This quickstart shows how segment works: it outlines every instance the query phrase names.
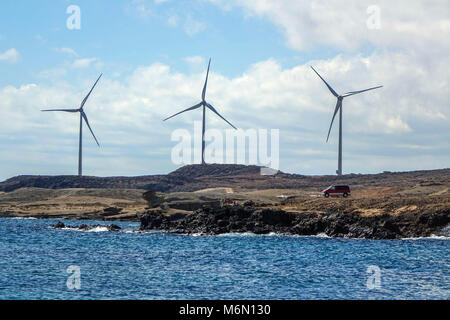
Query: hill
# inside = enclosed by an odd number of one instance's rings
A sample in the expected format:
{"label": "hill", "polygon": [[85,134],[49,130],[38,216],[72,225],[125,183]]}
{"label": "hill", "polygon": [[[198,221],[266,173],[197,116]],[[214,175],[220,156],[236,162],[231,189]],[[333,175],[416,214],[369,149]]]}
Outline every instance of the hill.
{"label": "hill", "polygon": [[166,175],[153,175],[133,177],[43,176],[17,176],[0,183],[0,192],[9,192],[23,188],[66,189],[80,188],[91,189],[138,189],[165,192],[190,192],[210,188],[224,188],[261,190],[268,189],[302,189],[314,191],[320,190],[331,184],[350,184],[355,190],[367,187],[384,187],[388,186],[405,187],[414,186],[418,184],[427,185],[445,185],[450,179],[450,169],[407,172],[386,172],[378,174],[350,174],[339,177],[335,176],[308,176],[278,172],[275,176],[261,175],[261,167],[254,166],[219,164],[209,164],[207,165],[193,165],[185,166]]}

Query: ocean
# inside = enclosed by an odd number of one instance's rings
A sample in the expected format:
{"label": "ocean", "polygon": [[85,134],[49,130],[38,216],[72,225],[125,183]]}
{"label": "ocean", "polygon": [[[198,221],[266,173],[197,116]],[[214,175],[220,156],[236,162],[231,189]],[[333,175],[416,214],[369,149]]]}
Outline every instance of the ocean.
{"label": "ocean", "polygon": [[[309,237],[270,235],[233,234],[218,236],[191,236],[167,234],[162,232],[138,233],[139,223],[117,223],[123,230],[119,232],[107,232],[105,227],[90,231],[59,230],[48,228],[59,220],[15,219],[0,219],[0,299],[206,299],[450,299],[450,238],[434,238],[395,240],[334,239],[323,236]],[[111,223],[91,221],[63,221],[70,225]]]}

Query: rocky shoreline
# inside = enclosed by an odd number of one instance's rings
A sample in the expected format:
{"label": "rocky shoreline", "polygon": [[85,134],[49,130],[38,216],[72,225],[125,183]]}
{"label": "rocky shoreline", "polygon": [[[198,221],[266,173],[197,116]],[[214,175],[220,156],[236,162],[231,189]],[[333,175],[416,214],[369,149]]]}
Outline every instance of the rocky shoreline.
{"label": "rocky shoreline", "polygon": [[60,221],[56,224],[49,227],[56,229],[69,229],[83,231],[91,231],[100,228],[105,228],[109,231],[113,231],[116,232],[121,230],[122,228],[114,224],[108,225],[109,226],[101,225],[89,225],[83,224],[79,226],[72,226],[66,225]]}
{"label": "rocky shoreline", "polygon": [[[63,176],[49,177],[23,176],[10,179],[0,184],[0,218],[28,218],[78,220],[81,225],[84,220],[117,222],[122,221],[142,222],[139,229],[143,232],[154,230],[184,234],[214,235],[228,233],[238,233],[304,235],[308,236],[322,234],[333,237],[380,239],[393,239],[427,237],[434,235],[450,236],[450,169],[369,175],[321,176],[302,176],[279,173],[273,176],[261,176],[260,167],[231,165],[194,165],[183,167],[167,175],[140,177],[71,177]],[[350,198],[337,197],[324,199],[320,191],[327,186],[335,183],[351,185],[352,191]],[[89,231],[101,226],[66,226],[61,223],[58,227]]]}
{"label": "rocky shoreline", "polygon": [[[176,234],[209,236],[233,233],[250,233],[258,235],[272,234],[308,236],[323,235],[335,238],[375,239],[373,240],[416,238],[435,236],[450,237],[450,210],[421,213],[408,213],[400,215],[387,214],[367,216],[356,213],[342,212],[317,213],[311,212],[291,212],[275,208],[263,208],[255,205],[251,200],[241,205],[224,206],[219,208],[206,206],[189,214],[181,212],[169,214],[159,209],[150,209],[138,215],[139,219],[124,220],[120,221],[140,221],[138,232],[159,231]],[[50,227],[56,229],[69,229],[81,231],[94,231],[99,228],[114,232],[121,231],[121,227],[115,224],[105,225],[94,224],[68,225],[60,221]],[[98,220],[109,221],[104,218],[92,217],[88,220]],[[79,219],[59,217],[65,220],[75,221]],[[47,216],[37,217],[33,218],[44,219],[52,218]]]}
{"label": "rocky shoreline", "polygon": [[220,208],[202,208],[189,215],[179,214],[168,216],[159,210],[149,211],[142,215],[140,231],[158,230],[180,234],[216,235],[230,233],[245,233],[264,234],[275,233],[279,234],[311,236],[321,234],[325,234],[330,237],[345,238],[384,239],[395,239],[425,237],[433,235],[443,235],[448,236],[448,226],[450,222],[450,211],[444,211],[440,212],[395,216],[387,214],[372,216],[363,216],[358,214],[341,212],[320,214],[314,213],[301,213],[287,212],[282,210],[266,208],[257,208],[251,203],[247,203],[241,206],[227,206]]}
{"label": "rocky shoreline", "polygon": [[4,218],[60,219],[66,223],[60,221],[51,227],[57,229],[70,229],[82,231],[90,231],[97,228],[107,228],[107,231],[121,231],[120,227],[114,224],[108,225],[93,224],[67,225],[67,221],[89,220],[96,221],[105,221],[140,222],[138,232],[161,231],[169,233],[191,235],[217,235],[231,233],[250,233],[261,235],[272,233],[286,235],[313,236],[323,234],[330,237],[341,238],[392,239],[417,238],[435,236],[450,237],[450,210],[446,208],[434,211],[416,212],[404,212],[400,214],[390,214],[364,215],[359,213],[342,211],[331,211],[323,213],[311,212],[292,212],[274,207],[261,207],[250,200],[240,205],[227,205],[222,207],[210,206],[205,206],[191,213],[181,212],[170,213],[160,208],[149,209],[134,216],[125,218],[118,218],[94,215],[75,216],[67,215],[49,216],[44,214],[32,215],[26,215],[13,213],[0,215]]}

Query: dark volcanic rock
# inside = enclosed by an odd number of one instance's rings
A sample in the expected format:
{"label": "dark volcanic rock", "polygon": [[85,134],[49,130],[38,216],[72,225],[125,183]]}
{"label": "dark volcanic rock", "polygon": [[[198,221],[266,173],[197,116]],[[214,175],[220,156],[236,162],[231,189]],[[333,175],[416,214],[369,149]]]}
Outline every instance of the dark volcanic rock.
{"label": "dark volcanic rock", "polygon": [[103,209],[103,215],[106,216],[111,216],[116,215],[122,213],[123,209],[121,208],[110,207],[108,208]]}
{"label": "dark volcanic rock", "polygon": [[[9,192],[22,188],[34,188],[57,189],[71,188],[116,189],[139,189],[163,192],[189,192],[207,188],[224,187],[235,188],[239,187],[251,189],[296,189],[305,188],[319,190],[328,185],[338,183],[353,185],[368,184],[372,186],[390,186],[394,185],[413,186],[419,183],[423,185],[441,185],[433,180],[445,181],[450,180],[450,169],[396,173],[386,172],[373,175],[366,175],[352,174],[341,176],[306,176],[294,174],[279,173],[267,176],[261,175],[261,167],[229,164],[207,164],[205,165],[191,165],[183,167],[167,175],[155,175],[132,177],[44,176],[17,176],[0,183],[0,191]],[[421,182],[425,178],[430,181]]]}
{"label": "dark volcanic rock", "polygon": [[158,196],[155,191],[148,191],[143,194],[143,198],[147,201],[149,208],[156,208],[160,206],[165,200],[165,198],[161,196]]}
{"label": "dark volcanic rock", "polygon": [[108,226],[108,230],[111,231],[120,231],[121,229],[122,228],[114,224],[112,224]]}
{"label": "dark volcanic rock", "polygon": [[418,237],[429,236],[440,231],[450,223],[450,212],[441,212],[430,214],[395,216],[388,215],[368,216],[363,216],[353,213],[330,213],[321,215],[312,213],[292,213],[274,209],[260,209],[248,205],[246,206],[227,206],[220,208],[203,208],[190,215],[179,215],[175,218],[164,215],[162,211],[149,211],[141,217],[141,231],[150,230],[162,230],[175,233],[212,235],[227,233],[238,233],[251,232],[257,234],[277,233],[299,235],[316,235],[320,233],[324,233],[332,237],[362,238],[377,239],[398,239],[408,237]]}
{"label": "dark volcanic rock", "polygon": [[60,229],[65,228],[65,224],[59,221],[58,223],[50,227],[57,229]]}
{"label": "dark volcanic rock", "polygon": [[105,227],[110,231],[120,231],[121,229],[122,228],[114,224],[108,225],[110,226],[100,225],[90,225],[82,224],[78,226],[67,226],[63,223],[62,222],[58,222],[58,223],[50,227],[53,228],[58,229],[62,229],[66,228],[76,230],[89,231],[99,227]]}

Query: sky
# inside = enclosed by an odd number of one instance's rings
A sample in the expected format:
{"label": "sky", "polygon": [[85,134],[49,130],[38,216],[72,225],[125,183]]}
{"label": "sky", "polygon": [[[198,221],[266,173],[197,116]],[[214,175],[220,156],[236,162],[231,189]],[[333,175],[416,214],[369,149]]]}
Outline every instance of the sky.
{"label": "sky", "polygon": [[[186,1],[164,0],[43,0],[35,1],[2,0],[0,6],[0,180],[27,174],[71,175],[77,173],[79,120],[77,114],[40,112],[49,108],[77,108],[99,75],[104,74],[85,106],[85,112],[100,143],[100,149],[84,125],[83,166],[85,175],[106,176],[128,176],[167,173],[181,166],[173,161],[172,152],[177,143],[171,135],[179,129],[194,133],[194,121],[201,121],[201,110],[195,110],[164,122],[166,117],[200,102],[208,59],[212,58],[207,99],[228,120],[241,130],[279,130],[279,169],[285,172],[303,174],[334,174],[337,168],[338,120],[334,124],[328,144],[326,140],[336,100],[310,68],[312,64],[339,94],[380,85],[384,88],[344,99],[343,111],[343,173],[370,173],[448,168],[450,157],[450,92],[448,88],[450,73],[450,6],[447,0],[420,1],[310,0],[200,0]],[[230,127],[213,113],[207,112],[207,128],[225,133]],[[73,5],[79,8],[79,29],[74,18]]]}

